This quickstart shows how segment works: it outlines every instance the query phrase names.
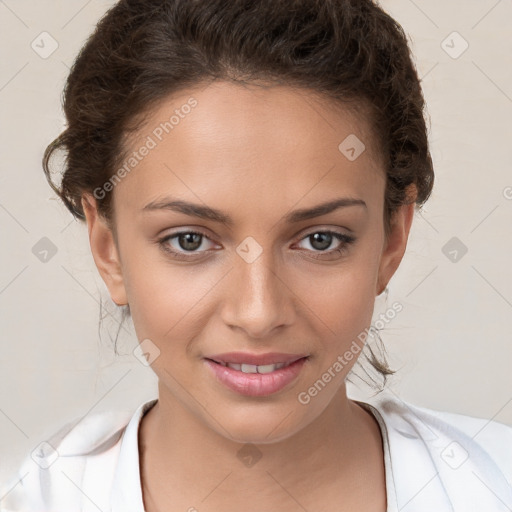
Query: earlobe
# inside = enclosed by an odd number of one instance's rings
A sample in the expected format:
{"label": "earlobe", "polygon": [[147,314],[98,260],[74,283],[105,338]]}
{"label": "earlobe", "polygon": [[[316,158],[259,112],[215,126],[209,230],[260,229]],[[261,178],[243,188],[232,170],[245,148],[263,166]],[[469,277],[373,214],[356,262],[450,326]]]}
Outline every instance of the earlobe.
{"label": "earlobe", "polygon": [[413,198],[408,203],[401,206],[395,213],[391,221],[391,231],[382,253],[376,289],[376,295],[380,295],[385,289],[398,267],[402,259],[406,249],[408,238],[414,215],[415,204],[414,200],[416,192],[415,184],[408,187],[408,197]]}
{"label": "earlobe", "polygon": [[103,218],[98,214],[97,205],[95,198],[89,194],[83,193],[81,200],[82,206],[86,217],[90,244],[92,255],[99,272],[109,291],[111,298],[118,305],[124,305],[128,304],[119,254],[112,231]]}

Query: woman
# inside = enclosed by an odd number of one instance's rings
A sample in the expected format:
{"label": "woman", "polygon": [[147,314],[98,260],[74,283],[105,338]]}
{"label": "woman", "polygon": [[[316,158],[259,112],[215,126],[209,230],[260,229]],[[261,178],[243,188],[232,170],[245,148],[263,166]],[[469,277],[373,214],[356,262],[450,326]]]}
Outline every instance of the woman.
{"label": "woman", "polygon": [[[220,511],[387,511],[509,510],[512,506],[512,428],[494,422],[416,407],[386,393],[370,401],[349,399],[345,381],[366,346],[376,296],[382,294],[403,258],[415,209],[429,198],[434,178],[425,125],[423,95],[402,28],[371,0],[165,0],[121,0],[106,14],[76,59],[65,89],[66,130],[47,149],[43,165],[51,185],[74,215],[87,223],[92,256],[114,302],[131,314],[140,345],[139,357],[152,367],[159,380],[158,398],[140,405],[133,415],[97,413],[66,425],[25,462],[5,499],[5,510]],[[68,151],[62,184],[52,184],[49,159],[58,148]],[[373,355],[373,366],[384,378],[391,371]]]}

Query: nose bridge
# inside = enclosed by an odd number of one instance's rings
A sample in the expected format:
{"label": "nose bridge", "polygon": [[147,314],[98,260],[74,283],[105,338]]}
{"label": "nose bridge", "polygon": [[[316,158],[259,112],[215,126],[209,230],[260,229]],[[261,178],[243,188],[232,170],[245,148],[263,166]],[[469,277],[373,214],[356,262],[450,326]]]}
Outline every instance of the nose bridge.
{"label": "nose bridge", "polygon": [[271,249],[262,247],[254,238],[248,237],[237,247],[229,294],[229,313],[225,319],[230,324],[244,329],[252,337],[262,337],[276,327],[290,322],[291,303],[288,290],[279,274],[275,258]]}

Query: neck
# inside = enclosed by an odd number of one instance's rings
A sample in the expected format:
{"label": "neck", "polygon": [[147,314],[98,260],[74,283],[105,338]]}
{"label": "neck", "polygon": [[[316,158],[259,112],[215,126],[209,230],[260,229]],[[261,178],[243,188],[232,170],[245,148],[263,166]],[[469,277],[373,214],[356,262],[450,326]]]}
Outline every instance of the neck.
{"label": "neck", "polygon": [[198,511],[202,500],[209,496],[208,501],[218,503],[223,510],[230,508],[249,510],[247,500],[254,505],[254,510],[286,508],[285,501],[293,508],[290,499],[295,499],[295,506],[308,498],[310,491],[325,489],[327,481],[332,486],[338,485],[341,494],[361,487],[362,476],[384,479],[382,464],[376,469],[368,460],[382,460],[382,441],[379,428],[372,416],[348,398],[344,384],[324,411],[312,422],[300,431],[281,441],[259,445],[238,443],[220,435],[201,422],[160,386],[159,400],[141,421],[139,436],[140,458],[144,500],[162,503],[176,503],[177,493],[184,498],[182,510],[188,510],[195,503]]}

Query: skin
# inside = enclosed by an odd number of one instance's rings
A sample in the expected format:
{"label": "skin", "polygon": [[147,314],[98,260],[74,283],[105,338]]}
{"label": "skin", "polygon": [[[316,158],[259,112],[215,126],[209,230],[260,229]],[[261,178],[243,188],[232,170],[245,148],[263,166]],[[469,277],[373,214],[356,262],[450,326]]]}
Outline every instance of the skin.
{"label": "skin", "polygon": [[[297,399],[349,348],[358,335],[371,325],[375,296],[382,292],[403,258],[414,212],[414,203],[402,207],[394,216],[391,235],[385,239],[383,220],[385,174],[368,120],[306,91],[284,86],[267,87],[245,86],[228,82],[216,82],[171,96],[155,109],[131,142],[134,151],[176,109],[194,97],[199,103],[114,189],[115,234],[97,213],[95,198],[85,193],[82,200],[95,262],[115,304],[129,304],[138,340],[150,339],[160,352],[151,365],[159,380],[159,401],[143,418],[139,432],[140,462],[145,506],[147,511],[232,511],[291,510],[384,511],[387,507],[381,432],[373,416],[347,397],[344,379],[356,361],[354,357],[306,406]],[[229,351],[307,353],[310,357],[293,384],[270,396],[254,398],[237,394],[216,381],[205,366],[203,357]],[[221,210],[233,218],[232,227],[168,210],[141,212],[146,203],[170,196]],[[338,197],[362,198],[368,206],[347,206],[315,218],[288,225],[283,218],[292,210],[308,208]],[[157,239],[199,228],[207,237],[187,252],[186,240],[175,238],[164,243],[192,259],[178,261],[160,247]],[[341,254],[332,251],[344,245],[335,238],[327,248],[308,236],[328,229],[357,237]],[[337,147],[351,133],[366,144],[366,150],[354,161],[349,161]],[[261,256],[248,264],[235,249],[250,235],[262,248]],[[242,464],[236,453],[247,443],[262,456],[252,468]]]}

